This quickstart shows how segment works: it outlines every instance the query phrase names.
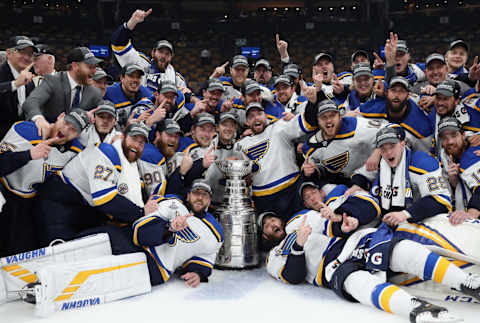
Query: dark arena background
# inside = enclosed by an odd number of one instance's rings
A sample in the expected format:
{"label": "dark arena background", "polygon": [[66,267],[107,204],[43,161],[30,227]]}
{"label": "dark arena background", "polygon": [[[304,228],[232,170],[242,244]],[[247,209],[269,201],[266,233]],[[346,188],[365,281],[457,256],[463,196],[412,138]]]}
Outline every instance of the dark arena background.
{"label": "dark arena background", "polygon": [[[305,80],[309,80],[311,76],[311,61],[317,52],[326,51],[333,54],[336,74],[350,69],[352,53],[358,49],[380,52],[390,30],[398,33],[400,39],[407,40],[413,62],[422,62],[432,52],[445,53],[450,42],[461,38],[470,44],[470,53],[480,53],[480,29],[474,27],[480,13],[480,2],[473,0],[415,0],[313,1],[194,0],[179,0],[173,1],[147,0],[7,0],[0,2],[1,30],[0,48],[4,50],[9,36],[26,35],[38,42],[47,44],[55,48],[57,55],[56,70],[62,70],[65,64],[65,54],[73,47],[82,45],[97,49],[98,55],[107,56],[105,68],[118,77],[109,46],[110,36],[117,26],[128,19],[135,9],[153,9],[152,14],[135,29],[134,46],[149,55],[153,41],[166,38],[174,44],[175,56],[172,61],[179,72],[184,76],[192,90],[196,91],[200,83],[205,81],[215,68],[240,53],[249,53],[251,64],[261,56],[267,58],[274,68],[274,74],[280,74],[280,61],[275,42],[275,33],[288,42],[290,55],[303,67]],[[210,64],[200,65],[200,51],[207,48],[211,53]],[[474,56],[470,55],[468,67]]]}

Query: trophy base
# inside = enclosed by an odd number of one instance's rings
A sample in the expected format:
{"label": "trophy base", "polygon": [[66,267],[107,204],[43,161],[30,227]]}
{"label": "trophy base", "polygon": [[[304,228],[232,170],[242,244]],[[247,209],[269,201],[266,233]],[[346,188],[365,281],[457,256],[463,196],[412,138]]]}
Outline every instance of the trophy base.
{"label": "trophy base", "polygon": [[219,265],[215,264],[214,267],[215,269],[222,270],[239,270],[237,271],[244,270],[248,270],[255,269],[260,267],[260,264],[252,265],[246,265],[242,267],[230,266],[223,265]]}

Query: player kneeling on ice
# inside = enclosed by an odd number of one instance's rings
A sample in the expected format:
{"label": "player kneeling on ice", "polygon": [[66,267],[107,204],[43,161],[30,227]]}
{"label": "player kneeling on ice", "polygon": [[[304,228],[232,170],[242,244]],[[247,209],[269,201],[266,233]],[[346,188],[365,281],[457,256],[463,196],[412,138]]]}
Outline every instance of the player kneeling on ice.
{"label": "player kneeling on ice", "polygon": [[[377,229],[365,229],[359,230],[344,239],[329,236],[324,233],[326,219],[319,213],[296,214],[287,225],[282,227],[282,240],[269,252],[267,260],[267,270],[273,277],[286,283],[297,284],[306,281],[316,286],[322,286],[333,289],[338,295],[350,301],[362,303],[389,312],[409,317],[412,323],[429,322],[457,322],[461,320],[452,316],[447,309],[426,302],[414,297],[397,286],[386,282],[386,270],[411,273],[425,280],[431,280],[459,290],[480,300],[480,277],[468,274],[446,259],[428,250],[425,246],[410,240],[399,241],[391,229],[384,223]],[[343,219],[340,229],[343,237],[357,229],[359,223],[357,219],[343,214]]]}

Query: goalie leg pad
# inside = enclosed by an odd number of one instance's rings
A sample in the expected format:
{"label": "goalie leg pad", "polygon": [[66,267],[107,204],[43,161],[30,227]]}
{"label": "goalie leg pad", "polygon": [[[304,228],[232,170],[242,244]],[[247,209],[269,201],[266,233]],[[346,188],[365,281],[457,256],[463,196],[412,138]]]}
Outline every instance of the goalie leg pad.
{"label": "goalie leg pad", "polygon": [[[60,263],[76,261],[111,255],[111,248],[108,234],[103,233],[93,235],[52,246],[5,257],[0,259],[0,276],[3,276],[6,297],[6,301],[12,301],[21,298],[16,291],[21,290],[24,286],[37,280],[35,272],[43,266],[55,263]],[[4,287],[0,284],[0,290]],[[0,291],[1,296],[3,291]]]}
{"label": "goalie leg pad", "polygon": [[49,265],[41,268],[37,273],[40,283],[35,288],[36,307],[35,311],[38,316],[47,316],[56,311],[62,311],[95,305],[145,293],[150,292],[151,288],[145,253],[132,253],[118,256],[108,256],[71,263]]}

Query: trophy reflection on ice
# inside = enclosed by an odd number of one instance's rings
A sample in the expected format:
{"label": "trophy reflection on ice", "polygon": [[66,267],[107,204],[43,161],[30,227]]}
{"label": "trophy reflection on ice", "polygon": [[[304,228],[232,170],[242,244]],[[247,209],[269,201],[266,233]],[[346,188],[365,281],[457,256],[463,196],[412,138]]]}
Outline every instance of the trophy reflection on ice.
{"label": "trophy reflection on ice", "polygon": [[218,254],[216,261],[216,266],[221,269],[243,269],[257,267],[259,264],[259,256],[257,250],[257,236],[256,217],[246,182],[243,177],[251,173],[252,167],[251,162],[246,160],[222,160],[215,163],[226,178],[225,192],[223,201],[215,213],[222,227],[224,235],[224,242]]}

